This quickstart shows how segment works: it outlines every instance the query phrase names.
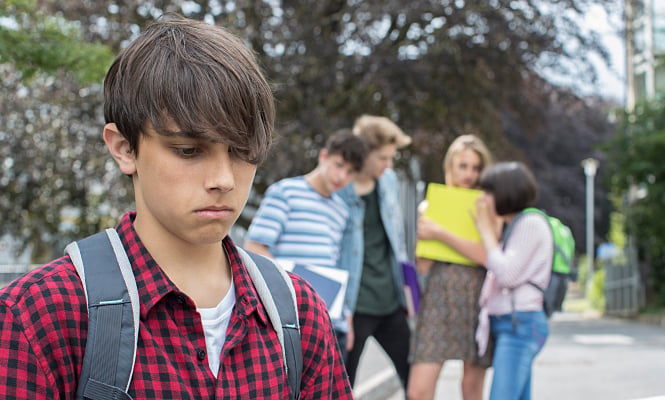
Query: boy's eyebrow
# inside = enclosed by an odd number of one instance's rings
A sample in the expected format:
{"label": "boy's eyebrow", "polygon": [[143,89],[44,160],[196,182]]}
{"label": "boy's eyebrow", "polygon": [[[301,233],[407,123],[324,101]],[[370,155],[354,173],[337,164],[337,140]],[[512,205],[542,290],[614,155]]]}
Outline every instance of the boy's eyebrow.
{"label": "boy's eyebrow", "polygon": [[223,138],[204,132],[198,132],[186,131],[178,129],[163,129],[156,133],[162,136],[171,138],[174,137],[186,139],[197,140],[202,140],[214,143],[225,143]]}
{"label": "boy's eyebrow", "polygon": [[160,135],[170,137],[175,137],[192,138],[194,135],[191,134],[181,130],[175,130],[163,129],[158,132]]}

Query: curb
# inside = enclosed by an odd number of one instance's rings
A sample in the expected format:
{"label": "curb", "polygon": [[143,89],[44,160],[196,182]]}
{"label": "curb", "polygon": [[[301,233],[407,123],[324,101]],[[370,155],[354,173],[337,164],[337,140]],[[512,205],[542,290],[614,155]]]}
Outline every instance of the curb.
{"label": "curb", "polygon": [[641,314],[634,318],[637,321],[641,323],[658,326],[665,327],[665,315],[657,315]]}

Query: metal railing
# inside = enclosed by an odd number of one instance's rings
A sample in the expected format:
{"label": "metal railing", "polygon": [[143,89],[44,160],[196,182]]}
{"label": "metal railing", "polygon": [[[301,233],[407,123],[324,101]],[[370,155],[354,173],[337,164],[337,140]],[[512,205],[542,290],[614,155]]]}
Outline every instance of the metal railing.
{"label": "metal railing", "polygon": [[605,282],[604,286],[605,298],[605,314],[624,317],[636,316],[645,303],[645,296],[639,270],[637,254],[635,246],[629,244],[626,248],[626,253],[623,260],[612,259],[604,262],[605,274]]}

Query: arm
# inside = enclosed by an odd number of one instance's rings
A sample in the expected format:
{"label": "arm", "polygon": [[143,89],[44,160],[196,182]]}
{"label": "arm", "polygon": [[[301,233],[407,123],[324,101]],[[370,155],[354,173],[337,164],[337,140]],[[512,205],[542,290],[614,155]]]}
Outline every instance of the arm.
{"label": "arm", "polygon": [[501,232],[496,229],[498,224],[497,220],[499,219],[494,210],[494,204],[488,196],[483,195],[478,198],[476,202],[476,212],[474,216],[474,221],[475,223],[481,238],[481,243],[484,249],[486,258],[488,253],[498,247],[499,233]]}
{"label": "arm", "polygon": [[[543,267],[551,264],[552,247],[550,229],[546,220],[538,215],[534,214],[524,216],[517,222],[508,239],[504,249],[499,243],[496,235],[492,230],[492,226],[488,225],[482,228],[483,232],[481,235],[483,242],[487,247],[487,269],[493,272],[498,285],[502,287],[517,287],[536,276]],[[547,271],[546,267],[541,271]]]}
{"label": "arm", "polygon": [[460,237],[454,234],[437,224],[428,217],[420,216],[417,225],[417,238],[420,240],[437,240],[449,246],[465,257],[480,265],[484,265],[486,261],[486,254],[485,249],[482,243],[474,242]]}
{"label": "arm", "polygon": [[[67,393],[54,390],[53,375],[49,378],[42,368],[46,360],[36,355],[33,346],[26,336],[22,322],[6,304],[0,304],[0,328],[2,335],[0,342],[0,398],[31,399],[50,399],[57,398],[59,393],[64,399]],[[75,390],[76,382],[67,381],[63,382],[67,388]],[[73,392],[68,394],[73,397]],[[72,372],[73,368],[67,368]]]}
{"label": "arm", "polygon": [[349,310],[344,311],[349,313],[345,315],[345,318],[349,327],[349,329],[347,333],[347,336],[346,351],[350,352],[353,349],[355,337],[353,326],[353,317]]}
{"label": "arm", "polygon": [[243,247],[247,250],[273,259],[274,257],[269,248],[277,243],[282,233],[284,225],[288,219],[289,208],[287,200],[282,194],[281,181],[270,186],[264,195],[259,207],[251,222],[246,235]]}
{"label": "arm", "polygon": [[352,399],[352,392],[341,356],[338,350],[336,339],[333,329],[325,304],[307,283],[297,276],[292,276],[294,280],[294,287],[298,299],[299,317],[303,358],[303,366],[301,400],[334,399]]}

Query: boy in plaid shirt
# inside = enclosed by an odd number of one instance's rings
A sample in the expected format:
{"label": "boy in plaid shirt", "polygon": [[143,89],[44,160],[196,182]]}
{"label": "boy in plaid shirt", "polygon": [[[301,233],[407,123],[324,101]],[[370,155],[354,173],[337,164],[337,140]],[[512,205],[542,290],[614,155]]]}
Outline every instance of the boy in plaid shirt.
{"label": "boy in plaid shirt", "polygon": [[[234,36],[219,28],[173,15],[153,23],[118,56],[108,72],[104,85],[106,124],[102,135],[121,171],[132,178],[137,210],[126,213],[116,228],[132,267],[140,297],[140,322],[137,355],[129,392],[134,399],[263,399],[288,398],[289,391],[279,342],[236,247],[227,234],[245,205],[257,167],[266,157],[273,133],[274,111],[273,95],[251,52]],[[76,395],[87,336],[87,307],[83,287],[68,255],[36,269],[0,291],[0,397],[28,399],[73,399]],[[351,392],[324,302],[319,299],[309,285],[291,275],[297,297],[303,358],[301,399],[352,398]]]}

